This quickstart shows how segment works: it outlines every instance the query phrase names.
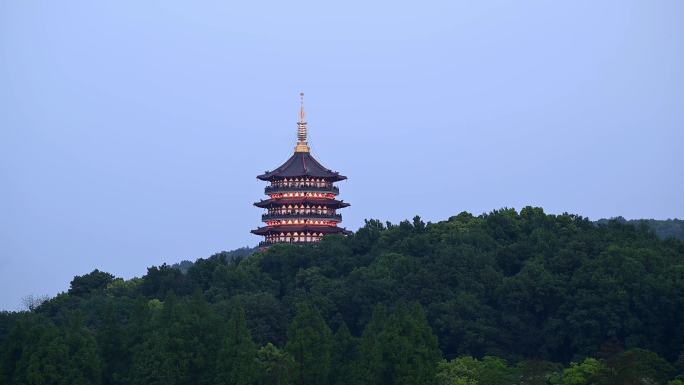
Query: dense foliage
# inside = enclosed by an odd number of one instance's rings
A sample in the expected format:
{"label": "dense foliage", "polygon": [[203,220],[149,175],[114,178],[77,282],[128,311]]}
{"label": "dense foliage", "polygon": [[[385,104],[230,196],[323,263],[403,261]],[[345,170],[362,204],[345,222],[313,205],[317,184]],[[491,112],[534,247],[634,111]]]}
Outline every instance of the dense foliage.
{"label": "dense foliage", "polygon": [[676,238],[684,241],[684,220],[678,219],[657,220],[653,219],[645,219],[627,220],[622,217],[618,217],[611,219],[602,219],[596,222],[602,224],[606,224],[610,221],[614,221],[631,224],[635,226],[645,226],[652,230],[659,238],[666,239],[670,237]]}
{"label": "dense foliage", "polygon": [[380,385],[402,384],[477,385],[543,384],[564,385],[601,384],[684,384],[684,348],[684,243],[673,238],[661,240],[645,226],[633,226],[614,221],[597,224],[574,215],[545,215],[541,209],[528,207],[519,212],[507,209],[475,217],[465,212],[437,224],[424,223],[418,217],[395,225],[372,220],[350,237],[327,237],[316,246],[279,245],[251,255],[221,253],[185,266],[187,272],[165,265],[149,268],[146,276],[125,281],[99,270],[73,279],[69,291],[22,313],[0,313],[0,384],[223,384]]}

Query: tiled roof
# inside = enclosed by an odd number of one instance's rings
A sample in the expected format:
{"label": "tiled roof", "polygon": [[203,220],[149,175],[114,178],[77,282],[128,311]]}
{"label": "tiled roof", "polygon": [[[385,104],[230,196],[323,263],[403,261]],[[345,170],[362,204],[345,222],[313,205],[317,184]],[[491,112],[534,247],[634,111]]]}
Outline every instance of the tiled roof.
{"label": "tiled roof", "polygon": [[279,167],[273,171],[267,172],[256,177],[259,179],[268,181],[267,180],[286,178],[302,177],[306,176],[310,177],[331,179],[334,181],[338,181],[346,179],[346,177],[324,167],[308,152],[295,152],[288,160]]}

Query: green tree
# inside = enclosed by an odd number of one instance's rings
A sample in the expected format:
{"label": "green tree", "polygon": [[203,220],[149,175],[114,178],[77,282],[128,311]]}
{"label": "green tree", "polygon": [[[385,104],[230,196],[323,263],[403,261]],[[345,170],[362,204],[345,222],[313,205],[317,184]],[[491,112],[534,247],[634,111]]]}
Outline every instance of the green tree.
{"label": "green tree", "polygon": [[381,337],[389,316],[387,308],[383,306],[376,306],[373,312],[370,320],[364,329],[363,332],[359,349],[359,360],[357,366],[357,379],[359,383],[369,385],[378,384],[382,384],[385,367]]}
{"label": "green tree", "polygon": [[295,361],[295,382],[301,385],[325,385],[329,383],[330,363],[330,357],[332,345],[332,332],[316,308],[306,303],[297,305],[297,312],[288,329],[288,340],[285,348],[287,352],[291,354]]}
{"label": "green tree", "polygon": [[570,367],[563,369],[560,375],[552,376],[551,381],[552,385],[584,385],[589,384],[589,380],[598,372],[602,369],[602,364],[599,360],[592,358],[587,358],[580,363],[571,362]]}
{"label": "green tree", "polygon": [[484,385],[508,385],[520,383],[520,372],[515,368],[508,366],[505,360],[498,357],[490,356],[485,356],[481,361],[469,356],[463,356],[450,361],[441,361],[437,377],[440,385],[475,385],[479,384]]}
{"label": "green tree", "polygon": [[130,379],[132,383],[141,385],[164,384],[212,384],[215,378],[215,359],[220,341],[217,332],[219,328],[215,315],[200,292],[196,292],[188,301],[180,302],[174,294],[168,295],[160,310],[151,300],[151,314],[153,327],[143,338],[142,342],[134,348],[134,356]]}
{"label": "green tree", "polygon": [[260,375],[260,385],[289,385],[293,383],[292,379],[294,371],[295,363],[291,356],[286,352],[280,350],[269,342],[257,352],[257,359]]}
{"label": "green tree", "polygon": [[147,336],[143,342],[134,348],[134,356],[129,378],[129,382],[134,385],[170,385],[183,384],[187,382],[187,359],[184,358],[182,352],[173,352],[170,347],[171,343],[168,334],[162,330],[155,330]]}
{"label": "green tree", "polygon": [[559,364],[555,364],[550,362],[539,360],[525,360],[518,363],[517,367],[520,377],[520,381],[521,385],[547,385],[552,377],[558,370],[563,367]]}
{"label": "green tree", "polygon": [[361,348],[361,361],[360,366],[362,381],[369,384],[433,384],[436,380],[437,365],[441,358],[436,339],[419,304],[398,304],[395,310],[387,317],[383,308],[377,308],[371,321],[364,332]]}
{"label": "green tree", "polygon": [[251,385],[257,383],[258,377],[256,356],[257,350],[246,325],[244,309],[240,308],[234,309],[228,322],[228,331],[218,355],[216,382],[215,383],[219,385]]}
{"label": "green tree", "polygon": [[520,374],[516,367],[510,367],[504,359],[492,356],[486,356],[480,361],[480,365],[477,372],[477,379],[480,384],[495,385],[509,385],[517,382]]}
{"label": "green tree", "polygon": [[436,377],[438,385],[478,385],[477,376],[477,371],[479,366],[479,362],[470,356],[463,356],[450,361],[442,360],[438,365]]}
{"label": "green tree", "polygon": [[330,383],[333,385],[350,385],[355,384],[355,376],[357,372],[356,364],[358,360],[358,355],[359,343],[357,339],[352,336],[346,324],[343,320],[333,338],[331,357],[331,368]]}
{"label": "green tree", "polygon": [[112,302],[108,302],[104,312],[101,326],[97,331],[96,338],[103,364],[103,384],[108,385],[118,383],[123,374],[124,366],[126,362],[124,347],[122,343],[122,337],[123,331],[116,317],[116,311]]}
{"label": "green tree", "polygon": [[85,327],[81,313],[76,310],[71,316],[64,335],[65,345],[68,352],[68,383],[75,385],[96,385],[101,383],[102,373],[102,364],[98,349],[96,340],[92,332]]}
{"label": "green tree", "polygon": [[594,375],[591,379],[598,385],[604,385],[661,384],[665,384],[673,373],[673,369],[670,364],[655,353],[647,350],[635,348],[621,352],[611,357],[604,358],[604,364]]}
{"label": "green tree", "polygon": [[399,304],[389,319],[382,336],[383,355],[387,365],[385,374],[386,384],[431,384],[435,382],[437,364],[441,358],[436,338],[433,334],[421,306],[415,302],[407,305]]}
{"label": "green tree", "polygon": [[[2,377],[3,383],[16,384],[101,385],[101,362],[94,336],[84,325],[80,312],[73,312],[69,314],[67,324],[61,329],[57,327],[50,321],[41,316],[30,316],[20,321],[14,335],[10,336],[10,348],[3,356],[3,369]],[[21,341],[21,349],[15,350],[15,343]]]}
{"label": "green tree", "polygon": [[103,290],[114,280],[114,276],[112,274],[100,271],[96,269],[95,270],[82,276],[76,276],[71,282],[68,294],[78,296],[86,295],[94,292]]}

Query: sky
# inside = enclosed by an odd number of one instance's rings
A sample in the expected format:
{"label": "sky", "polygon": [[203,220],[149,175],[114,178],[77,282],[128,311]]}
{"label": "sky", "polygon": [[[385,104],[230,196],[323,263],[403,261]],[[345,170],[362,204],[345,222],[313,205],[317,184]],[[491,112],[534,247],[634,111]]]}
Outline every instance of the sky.
{"label": "sky", "polygon": [[434,223],[463,211],[479,214],[505,207],[542,206],[547,213],[572,213],[595,219],[617,216],[664,219],[684,216],[684,1],[348,1],[340,2],[258,1],[41,1],[9,0],[0,2],[0,309],[19,309],[24,295],[54,295],[67,289],[72,278],[97,268],[124,278],[144,275],[149,266],[207,257],[216,252],[257,244],[260,238],[248,232],[260,225],[261,210],[251,204],[265,197],[256,175],[281,165],[294,151],[300,92],[304,92],[312,153],[323,165],[350,177],[340,184],[341,198],[352,205],[342,211],[345,228],[357,230],[367,217],[394,222],[418,215]]}

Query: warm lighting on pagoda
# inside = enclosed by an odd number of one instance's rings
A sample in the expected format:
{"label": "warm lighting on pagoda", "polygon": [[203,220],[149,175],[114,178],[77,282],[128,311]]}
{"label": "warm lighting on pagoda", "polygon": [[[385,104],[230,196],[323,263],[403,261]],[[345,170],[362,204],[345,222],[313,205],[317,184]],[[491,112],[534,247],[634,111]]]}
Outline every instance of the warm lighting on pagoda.
{"label": "warm lighting on pagoda", "polygon": [[346,177],[324,167],[311,155],[307,139],[308,130],[305,115],[302,92],[297,131],[297,141],[294,154],[282,165],[273,171],[264,173],[256,178],[270,183],[264,190],[269,199],[255,203],[255,206],[268,210],[262,216],[265,226],[251,232],[265,237],[261,245],[266,246],[278,243],[316,243],[324,236],[330,234],[349,234],[347,230],[338,226],[342,219],[337,210],[350,205],[336,198],[340,190],[333,184],[346,179]]}

